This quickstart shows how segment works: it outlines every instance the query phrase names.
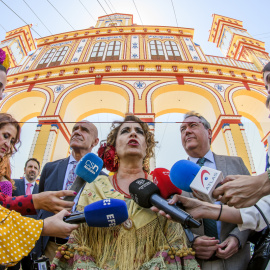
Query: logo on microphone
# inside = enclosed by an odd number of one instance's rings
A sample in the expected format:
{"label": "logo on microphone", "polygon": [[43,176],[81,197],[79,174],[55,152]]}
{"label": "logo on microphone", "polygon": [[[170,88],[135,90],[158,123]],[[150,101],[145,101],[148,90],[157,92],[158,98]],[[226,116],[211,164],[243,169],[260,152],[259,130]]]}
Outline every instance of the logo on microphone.
{"label": "logo on microphone", "polygon": [[103,205],[110,205],[111,203],[110,199],[104,199],[103,201]]}
{"label": "logo on microphone", "polygon": [[84,168],[93,174],[96,174],[97,173],[99,169],[98,165],[93,162],[89,160],[87,160],[84,166]]}
{"label": "logo on microphone", "polygon": [[109,227],[112,227],[117,225],[116,222],[114,215],[115,214],[108,214],[110,215],[106,215],[107,220],[109,224]]}
{"label": "logo on microphone", "polygon": [[207,175],[206,174],[210,175],[210,174],[207,170],[203,170],[201,173],[201,181],[204,188],[204,181],[207,181],[209,179]]}
{"label": "logo on microphone", "polygon": [[139,180],[135,182],[139,185],[143,185],[145,182],[145,180]]}

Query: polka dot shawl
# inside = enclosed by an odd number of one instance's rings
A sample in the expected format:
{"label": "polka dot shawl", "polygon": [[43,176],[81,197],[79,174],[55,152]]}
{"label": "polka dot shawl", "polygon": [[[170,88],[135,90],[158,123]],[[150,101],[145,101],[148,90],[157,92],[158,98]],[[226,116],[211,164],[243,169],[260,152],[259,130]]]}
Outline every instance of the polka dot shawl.
{"label": "polka dot shawl", "polygon": [[39,238],[43,228],[43,220],[36,220],[31,218],[23,217],[15,211],[11,211],[5,208],[0,206],[0,264],[3,264],[7,266],[13,266],[25,256],[29,254],[34,247],[36,242]]}

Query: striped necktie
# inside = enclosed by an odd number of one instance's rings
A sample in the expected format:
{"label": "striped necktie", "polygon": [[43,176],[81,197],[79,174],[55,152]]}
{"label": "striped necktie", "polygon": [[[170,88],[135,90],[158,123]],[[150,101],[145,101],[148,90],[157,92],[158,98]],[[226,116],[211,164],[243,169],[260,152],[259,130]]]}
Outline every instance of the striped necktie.
{"label": "striped necktie", "polygon": [[[218,234],[216,221],[211,219],[203,219],[204,229],[204,234],[207,236],[212,237],[216,237],[214,238],[218,239]],[[200,167],[204,166],[204,162],[205,163],[207,159],[204,157],[199,159],[198,159],[197,163]]]}

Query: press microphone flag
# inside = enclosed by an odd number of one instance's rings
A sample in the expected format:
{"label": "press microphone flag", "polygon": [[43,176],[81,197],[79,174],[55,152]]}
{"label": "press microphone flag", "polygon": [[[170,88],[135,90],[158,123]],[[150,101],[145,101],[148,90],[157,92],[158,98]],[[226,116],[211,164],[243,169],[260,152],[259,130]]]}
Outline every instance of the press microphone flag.
{"label": "press microphone flag", "polygon": [[[100,172],[103,166],[103,162],[101,158],[100,158],[96,155],[92,153],[87,153],[78,163],[75,170],[75,174],[77,175],[75,180],[69,190],[73,190],[77,193],[79,193],[80,189],[84,186],[85,182],[91,183],[92,182],[96,179]],[[64,199],[66,201],[73,201],[75,197],[73,196],[65,196]]]}
{"label": "press microphone flag", "polygon": [[151,173],[151,174],[153,177],[153,181],[157,186],[159,188],[161,197],[165,199],[166,199],[175,194],[177,194],[181,195],[182,191],[182,190],[176,187],[171,181],[169,176],[170,172],[170,171],[164,168],[155,168]]}
{"label": "press microphone flag", "polygon": [[129,192],[133,200],[140,206],[146,208],[150,208],[151,206],[155,206],[159,209],[170,215],[174,221],[179,222],[185,227],[191,227],[197,228],[201,225],[199,222],[192,218],[192,216],[174,205],[169,205],[167,201],[160,196],[160,192],[157,186],[152,182],[146,179],[140,178],[131,183],[129,187]]}
{"label": "press microphone flag", "polygon": [[213,191],[217,186],[224,178],[222,172],[205,166],[200,167],[200,166],[188,160],[180,160],[175,163],[172,167],[170,173],[170,178],[173,184],[177,187],[187,192],[194,192],[197,198],[211,203],[216,202],[212,195]]}
{"label": "press microphone flag", "polygon": [[86,206],[83,212],[74,213],[69,216],[64,218],[65,222],[73,224],[77,224],[86,222],[90,227],[110,227],[115,226],[122,223],[128,219],[128,212],[126,203],[122,200],[109,198],[111,199],[106,199],[95,202]]}

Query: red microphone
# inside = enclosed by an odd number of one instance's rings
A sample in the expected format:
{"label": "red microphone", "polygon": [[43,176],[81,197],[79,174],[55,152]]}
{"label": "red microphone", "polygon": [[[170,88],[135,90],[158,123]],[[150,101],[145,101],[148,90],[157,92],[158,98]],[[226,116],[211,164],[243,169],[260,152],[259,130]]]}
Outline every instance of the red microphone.
{"label": "red microphone", "polygon": [[182,194],[182,190],[176,187],[171,181],[169,175],[170,174],[169,170],[168,170],[164,168],[155,168],[151,173],[151,174],[153,177],[153,181],[157,186],[159,188],[161,197],[165,199],[167,199],[172,195],[177,194],[181,195]]}

